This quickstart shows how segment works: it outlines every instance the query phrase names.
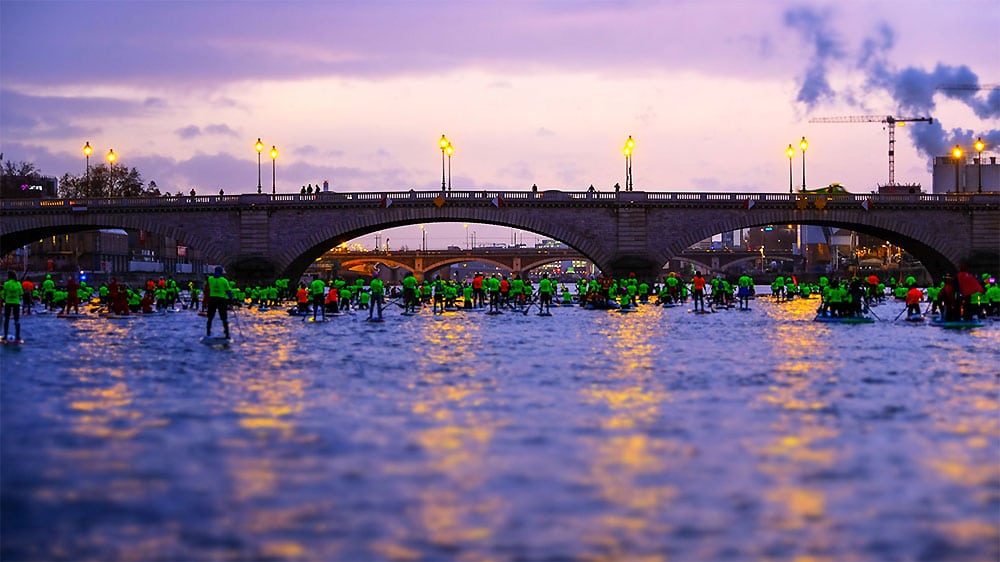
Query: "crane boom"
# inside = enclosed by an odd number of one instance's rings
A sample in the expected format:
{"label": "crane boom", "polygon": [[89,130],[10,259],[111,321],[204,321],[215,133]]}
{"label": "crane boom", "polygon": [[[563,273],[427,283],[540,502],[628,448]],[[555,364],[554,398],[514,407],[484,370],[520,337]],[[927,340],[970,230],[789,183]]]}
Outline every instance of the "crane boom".
{"label": "crane boom", "polygon": [[810,119],[809,123],[882,123],[888,126],[889,147],[888,152],[888,171],[889,178],[888,185],[895,185],[894,174],[894,160],[895,130],[897,122],[901,126],[907,122],[920,122],[933,123],[933,117],[896,117],[889,115],[863,115],[861,116],[819,117]]}

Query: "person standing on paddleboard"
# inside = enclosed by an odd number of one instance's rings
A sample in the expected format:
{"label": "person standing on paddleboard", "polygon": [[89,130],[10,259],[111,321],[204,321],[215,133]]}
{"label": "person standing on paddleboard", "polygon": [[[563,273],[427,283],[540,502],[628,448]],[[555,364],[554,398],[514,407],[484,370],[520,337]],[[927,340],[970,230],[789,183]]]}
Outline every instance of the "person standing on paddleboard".
{"label": "person standing on paddleboard", "polygon": [[16,273],[11,269],[8,273],[8,279],[4,284],[2,289],[4,304],[4,340],[7,340],[9,335],[9,326],[11,315],[14,317],[15,331],[15,340],[20,342],[20,312],[22,304],[23,290],[22,284],[18,281]]}
{"label": "person standing on paddleboard", "polygon": [[699,309],[698,305],[701,304],[701,311],[705,312],[704,296],[704,292],[706,284],[705,278],[701,275],[700,271],[696,271],[692,281],[694,310],[697,312]]}
{"label": "person standing on paddleboard", "polygon": [[370,283],[370,287],[371,301],[369,311],[369,319],[371,320],[376,312],[379,320],[382,320],[384,297],[384,285],[377,272]]}
{"label": "person standing on paddleboard", "polygon": [[208,299],[207,306],[207,314],[206,337],[211,337],[211,329],[214,317],[217,311],[222,322],[224,331],[224,338],[230,339],[227,310],[229,302],[233,296],[232,284],[223,276],[223,267],[217,266],[212,275],[207,278],[206,291],[206,295]]}

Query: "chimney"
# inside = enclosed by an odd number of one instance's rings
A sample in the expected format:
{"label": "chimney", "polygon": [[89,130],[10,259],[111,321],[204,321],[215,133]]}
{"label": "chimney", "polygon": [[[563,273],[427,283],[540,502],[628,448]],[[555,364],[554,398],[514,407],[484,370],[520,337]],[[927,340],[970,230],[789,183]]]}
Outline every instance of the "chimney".
{"label": "chimney", "polygon": [[323,191],[325,192],[329,192],[329,182],[326,180],[324,180],[323,185]]}

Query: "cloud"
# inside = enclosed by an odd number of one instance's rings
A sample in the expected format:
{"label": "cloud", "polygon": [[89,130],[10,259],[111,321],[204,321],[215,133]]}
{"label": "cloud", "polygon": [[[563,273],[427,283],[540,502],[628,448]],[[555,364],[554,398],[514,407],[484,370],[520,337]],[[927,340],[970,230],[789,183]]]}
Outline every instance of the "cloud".
{"label": "cloud", "polygon": [[[431,11],[421,2],[389,1],[377,3],[286,3],[278,11],[262,3],[115,3],[114,18],[84,2],[5,3],[0,58],[7,84],[20,86],[114,84],[170,88],[209,86],[259,79],[278,80],[324,77],[384,77],[472,68],[542,72],[553,68],[611,72],[711,69],[730,75],[752,75],[762,70],[745,62],[758,59],[768,44],[749,49],[731,32],[695,3],[598,3],[582,10],[576,2],[556,2],[552,7],[529,3],[441,2]],[[762,28],[771,24],[776,7],[735,3],[726,7],[731,19]],[[42,46],[38,41],[37,29],[52,30]],[[503,80],[492,86],[509,87]],[[624,41],[620,29],[629,29]]]}
{"label": "cloud", "polygon": [[239,133],[225,124],[210,124],[204,127],[204,132],[207,134],[222,135],[224,136],[239,137]]}
{"label": "cloud", "polygon": [[166,107],[165,101],[160,98],[131,99],[93,96],[43,96],[26,94],[10,89],[0,89],[0,133],[7,138],[70,138],[98,134],[102,128],[89,123],[111,117],[133,116],[159,110]]}
{"label": "cloud", "polygon": [[177,129],[175,132],[180,138],[185,139],[189,139],[197,137],[201,134],[201,130],[198,126],[194,125],[190,125]]}
{"label": "cloud", "polygon": [[783,22],[785,26],[797,32],[801,38],[812,49],[804,75],[800,79],[800,86],[796,99],[811,109],[821,102],[834,99],[835,93],[827,78],[828,68],[832,62],[844,59],[845,53],[841,39],[831,26],[831,12],[827,10],[819,10],[806,6],[787,9],[783,15]]}
{"label": "cloud", "polygon": [[539,127],[535,132],[536,136],[543,137],[548,137],[555,136],[555,132],[547,128],[543,127]]}

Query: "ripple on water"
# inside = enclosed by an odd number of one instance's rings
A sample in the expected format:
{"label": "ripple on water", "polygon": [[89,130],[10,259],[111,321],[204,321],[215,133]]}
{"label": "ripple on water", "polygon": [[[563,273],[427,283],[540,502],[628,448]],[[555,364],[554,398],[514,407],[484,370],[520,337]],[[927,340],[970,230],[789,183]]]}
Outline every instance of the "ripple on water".
{"label": "ripple on water", "polygon": [[676,559],[997,559],[996,507],[1000,504],[1000,409],[998,405],[1000,324],[966,333],[884,322],[861,327],[811,323],[815,302],[776,304],[760,299],[750,313],[687,314],[686,309],[647,307],[628,315],[559,307],[551,318],[454,312],[403,319],[392,311],[383,325],[367,324],[360,313],[313,325],[277,312],[242,311],[228,351],[199,345],[204,322],[189,312],[117,323],[95,319],[71,324],[49,316],[25,318],[25,349],[0,351],[0,454],[2,494],[0,557],[7,559],[251,559],[637,558],[663,556]]}

